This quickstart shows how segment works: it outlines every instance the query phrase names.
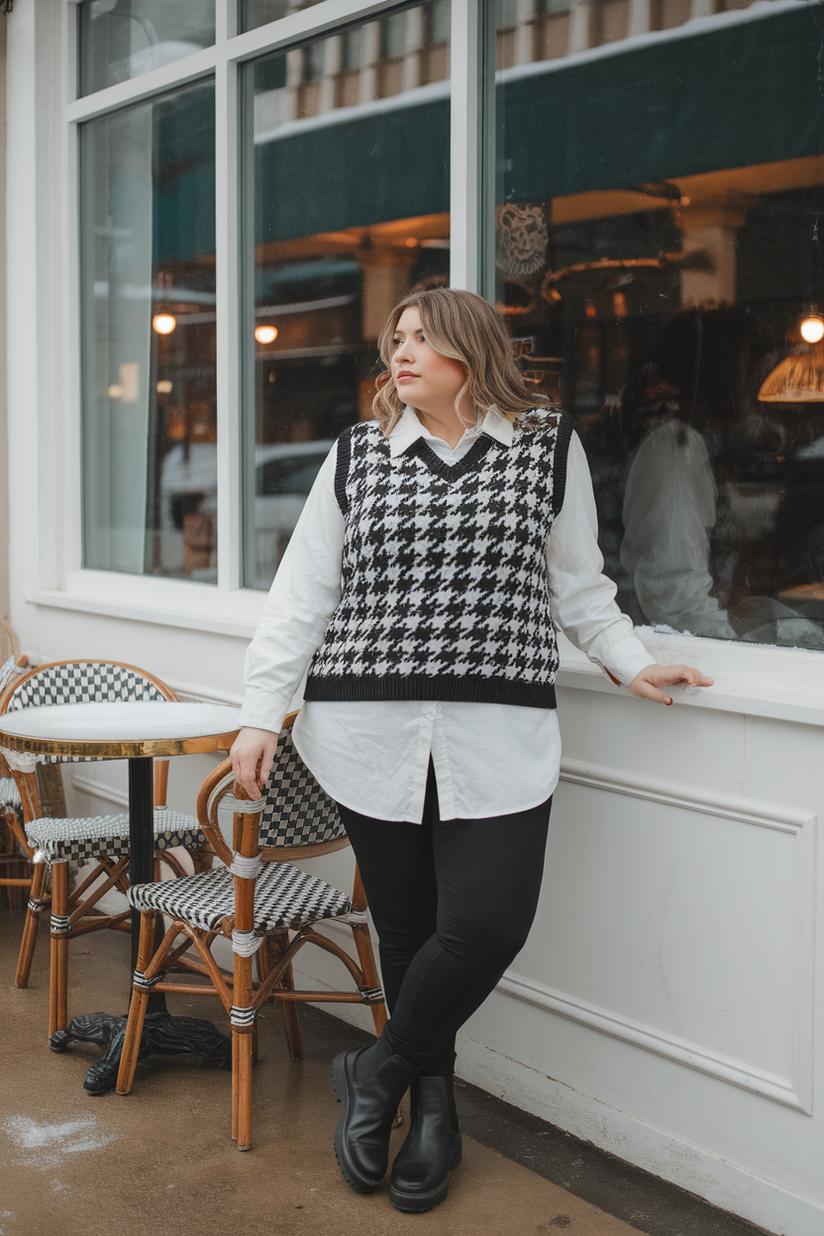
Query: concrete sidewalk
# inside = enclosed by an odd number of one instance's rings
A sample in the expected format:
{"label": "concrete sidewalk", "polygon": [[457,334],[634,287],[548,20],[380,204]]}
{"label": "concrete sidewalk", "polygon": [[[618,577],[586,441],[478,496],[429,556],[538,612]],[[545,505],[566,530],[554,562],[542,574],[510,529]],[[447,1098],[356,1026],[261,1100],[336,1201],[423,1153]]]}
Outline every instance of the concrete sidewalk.
{"label": "concrete sidewalk", "polygon": [[[155,1057],[139,1066],[132,1095],[91,1097],[82,1089],[83,1076],[100,1049],[78,1046],[62,1056],[48,1051],[48,937],[44,921],[28,990],[11,986],[23,914],[0,912],[0,1034],[5,1057],[0,1075],[0,1236],[231,1236],[249,1231],[274,1236],[393,1236],[413,1230],[423,1236],[631,1236],[751,1236],[758,1230],[638,1171],[471,1087],[461,1085],[458,1100],[464,1134],[464,1162],[454,1171],[448,1200],[427,1215],[405,1215],[390,1207],[387,1183],[369,1197],[354,1194],[339,1175],[331,1145],[339,1109],[331,1089],[330,1062],[335,1052],[368,1039],[362,1033],[312,1007],[302,1011],[306,1056],[301,1063],[289,1061],[279,1010],[271,1005],[260,1018],[259,1058],[254,1071],[253,1149],[241,1155],[230,1139],[230,1075],[193,1059]],[[69,1011],[120,1011],[125,1007],[129,938],[104,931],[72,944]],[[222,1029],[224,1020],[216,998],[169,996],[172,1012],[213,1019]],[[395,1150],[406,1132],[403,1127],[392,1136]]]}

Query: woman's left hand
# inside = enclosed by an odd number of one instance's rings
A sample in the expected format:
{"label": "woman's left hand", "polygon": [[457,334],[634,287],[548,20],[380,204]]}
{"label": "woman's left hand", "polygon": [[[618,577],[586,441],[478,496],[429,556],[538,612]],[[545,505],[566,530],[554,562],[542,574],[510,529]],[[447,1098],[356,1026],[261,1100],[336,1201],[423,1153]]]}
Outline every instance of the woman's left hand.
{"label": "woman's left hand", "polygon": [[713,680],[695,668],[683,665],[662,666],[657,664],[651,664],[639,672],[629,685],[629,691],[637,697],[669,705],[673,703],[672,697],[659,689],[666,686],[686,686],[707,687],[713,685]]}

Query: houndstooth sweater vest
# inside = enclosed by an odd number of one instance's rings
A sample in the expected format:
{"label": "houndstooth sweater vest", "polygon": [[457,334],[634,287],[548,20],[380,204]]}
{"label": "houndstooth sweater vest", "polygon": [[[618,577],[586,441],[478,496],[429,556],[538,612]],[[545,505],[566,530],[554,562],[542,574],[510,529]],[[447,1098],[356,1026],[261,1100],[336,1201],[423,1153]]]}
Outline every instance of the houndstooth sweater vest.
{"label": "houndstooth sweater vest", "polygon": [[345,519],[342,596],[311,665],[305,692],[306,700],[438,700],[483,702],[554,708],[554,682],[559,662],[554,628],[550,614],[545,553],[548,535],[562,504],[571,421],[556,411],[540,408],[516,421],[510,447],[482,434],[459,463],[447,466],[421,437],[393,459],[388,441],[375,421],[354,425],[338,441],[336,495]]}

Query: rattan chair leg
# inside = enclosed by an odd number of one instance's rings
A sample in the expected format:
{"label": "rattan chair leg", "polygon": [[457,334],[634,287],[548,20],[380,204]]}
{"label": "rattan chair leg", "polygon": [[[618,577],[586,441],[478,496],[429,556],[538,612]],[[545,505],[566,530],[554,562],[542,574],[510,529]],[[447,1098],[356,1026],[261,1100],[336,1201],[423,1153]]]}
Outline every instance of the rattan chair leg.
{"label": "rattan chair leg", "polygon": [[[360,966],[363,973],[366,986],[373,989],[381,989],[381,981],[376,964],[368,922],[351,922],[353,935]],[[366,908],[366,899],[359,870],[356,865],[352,899],[352,909],[363,912]],[[371,1005],[376,1035],[379,1037],[388,1018],[384,999]]]}
{"label": "rattan chair leg", "polygon": [[240,1074],[239,1063],[239,1036],[235,1029],[231,1026],[232,1058],[232,1139],[237,1141],[239,1128],[239,1078]]}
{"label": "rattan chair leg", "polygon": [[[368,925],[352,923],[352,928],[354,940],[360,965],[363,972],[366,986],[372,989],[381,989],[381,982],[374,956]],[[378,1002],[370,1004],[376,1034],[379,1038],[388,1017],[384,998]]]}
{"label": "rattan chair leg", "polygon": [[[68,961],[68,930],[51,934],[50,981],[50,1036],[58,1030],[64,1030],[68,1024],[67,1007]],[[52,916],[68,917],[68,863],[60,862],[52,864]]]}
{"label": "rattan chair leg", "polygon": [[[298,1005],[293,1001],[282,1001],[281,1005],[287,1042],[291,1060],[295,1061],[304,1059],[304,1050]],[[278,985],[285,990],[294,990],[293,966],[289,965],[281,977]]]}
{"label": "rattan chair leg", "polygon": [[42,912],[34,912],[30,905],[42,902],[48,870],[48,865],[44,862],[35,864],[20,949],[15,978],[15,986],[25,989],[28,985],[39,921]]}
{"label": "rattan chair leg", "polygon": [[252,1063],[252,1034],[247,1030],[239,1031],[233,1027],[233,1037],[237,1042],[238,1106],[237,1150],[244,1151],[251,1149],[251,1085]]}
{"label": "rattan chair leg", "polygon": [[[127,1094],[131,1092],[138,1057],[150,992],[144,989],[133,988],[125,1038],[122,1050],[116,1089],[118,1094]],[[155,913],[151,911],[141,912],[140,921],[140,934],[138,950],[137,969],[145,973],[152,957],[155,933]]]}
{"label": "rattan chair leg", "polygon": [[[237,1026],[232,1024],[233,1053],[233,1098],[236,1102],[236,1117],[232,1121],[237,1133],[237,1149],[248,1150],[251,1144],[251,1077],[253,1050],[252,1024]],[[234,873],[235,907],[235,930],[242,932],[251,932],[254,926],[255,878]],[[252,1010],[254,997],[252,957],[234,951],[233,978],[233,1006],[239,1010]],[[258,852],[259,819],[254,813],[245,814],[237,813],[235,823],[240,826],[240,842],[236,848],[243,858],[254,858]],[[244,791],[236,785],[235,794],[244,797]],[[254,1016],[251,1012],[250,1020],[253,1024]],[[237,1080],[235,1096],[235,1073]]]}
{"label": "rattan chair leg", "polygon": [[[295,1061],[304,1059],[304,1050],[297,1002],[287,1001],[279,1001],[283,1015],[286,1038],[291,1060]],[[270,968],[270,949],[276,960],[276,965],[289,945],[288,936],[284,933],[267,939],[260,951],[261,981],[265,980]],[[278,981],[277,987],[269,999],[277,1001],[277,990],[294,990],[293,966],[289,965]]]}

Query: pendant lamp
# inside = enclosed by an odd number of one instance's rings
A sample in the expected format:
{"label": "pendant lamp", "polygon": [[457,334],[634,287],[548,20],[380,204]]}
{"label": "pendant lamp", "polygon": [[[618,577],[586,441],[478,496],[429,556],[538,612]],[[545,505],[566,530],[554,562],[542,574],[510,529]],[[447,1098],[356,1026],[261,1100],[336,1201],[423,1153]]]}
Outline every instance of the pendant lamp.
{"label": "pendant lamp", "polygon": [[797,347],[771,371],[759,390],[757,398],[762,402],[795,403],[824,402],[824,339],[818,343],[810,345],[803,344]]}

